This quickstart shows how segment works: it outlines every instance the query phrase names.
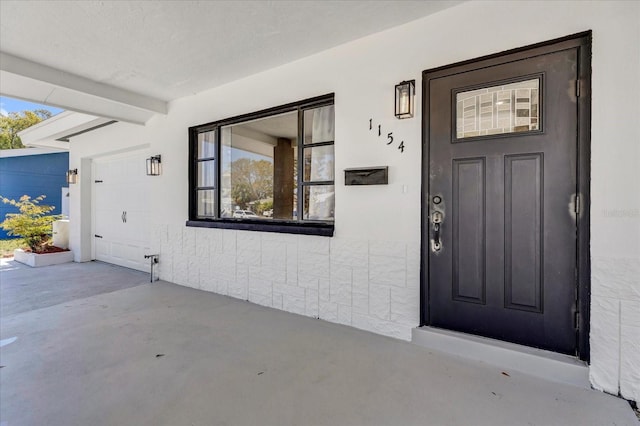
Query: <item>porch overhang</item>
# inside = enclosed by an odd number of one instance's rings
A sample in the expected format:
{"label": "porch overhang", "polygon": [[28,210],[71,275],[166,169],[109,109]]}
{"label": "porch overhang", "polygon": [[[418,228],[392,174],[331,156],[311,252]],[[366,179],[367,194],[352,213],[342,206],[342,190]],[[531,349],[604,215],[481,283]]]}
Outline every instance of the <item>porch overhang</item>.
{"label": "porch overhang", "polygon": [[107,118],[97,117],[92,115],[70,111],[65,111],[22,131],[18,134],[25,146],[32,147],[45,147],[69,150],[69,141],[72,136],[78,135],[117,122]]}
{"label": "porch overhang", "polygon": [[0,95],[27,100],[95,116],[99,116],[113,120],[143,125],[152,117],[157,114],[166,114],[168,109],[167,102],[161,100],[98,82],[58,69],[24,59],[4,52],[0,52]]}

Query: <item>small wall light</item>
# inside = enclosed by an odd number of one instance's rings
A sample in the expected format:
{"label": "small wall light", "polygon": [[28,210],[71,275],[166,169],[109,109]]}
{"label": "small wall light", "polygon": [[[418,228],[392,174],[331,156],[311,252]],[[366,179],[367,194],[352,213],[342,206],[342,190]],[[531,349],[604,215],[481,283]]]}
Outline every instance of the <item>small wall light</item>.
{"label": "small wall light", "polygon": [[403,81],[395,86],[395,116],[399,119],[412,118],[414,114],[415,81],[414,79],[409,81]]}
{"label": "small wall light", "polygon": [[157,176],[161,174],[161,155],[156,155],[146,159],[146,174],[150,176]]}
{"label": "small wall light", "polygon": [[66,172],[66,182],[69,184],[76,184],[77,182],[78,170],[77,168],[75,169],[71,169]]}

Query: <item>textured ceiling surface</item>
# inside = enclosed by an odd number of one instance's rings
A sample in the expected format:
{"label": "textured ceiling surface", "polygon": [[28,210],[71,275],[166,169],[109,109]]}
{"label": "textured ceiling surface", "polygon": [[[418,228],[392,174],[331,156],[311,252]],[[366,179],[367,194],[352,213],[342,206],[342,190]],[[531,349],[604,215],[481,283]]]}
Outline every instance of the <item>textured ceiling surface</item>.
{"label": "textured ceiling surface", "polygon": [[106,1],[23,1],[1,0],[0,5],[0,51],[107,85],[166,101],[188,95],[266,70],[376,32],[423,17],[459,3],[459,1]]}

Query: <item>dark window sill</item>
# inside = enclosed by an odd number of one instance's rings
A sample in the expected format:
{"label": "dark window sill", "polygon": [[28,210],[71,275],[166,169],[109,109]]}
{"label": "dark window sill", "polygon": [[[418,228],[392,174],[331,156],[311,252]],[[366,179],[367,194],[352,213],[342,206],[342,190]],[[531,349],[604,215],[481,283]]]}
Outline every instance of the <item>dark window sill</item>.
{"label": "dark window sill", "polygon": [[297,222],[273,221],[238,219],[225,219],[209,220],[202,219],[198,220],[188,220],[185,226],[192,227],[229,229],[268,232],[294,234],[324,236],[332,237],[334,233],[334,225],[327,223],[309,223]]}

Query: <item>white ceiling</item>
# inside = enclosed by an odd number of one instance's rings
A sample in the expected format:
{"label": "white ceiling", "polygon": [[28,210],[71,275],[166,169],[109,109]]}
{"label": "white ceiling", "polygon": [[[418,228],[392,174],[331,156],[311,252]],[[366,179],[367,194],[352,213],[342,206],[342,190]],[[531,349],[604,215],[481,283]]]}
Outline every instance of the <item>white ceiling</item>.
{"label": "white ceiling", "polygon": [[[417,19],[457,4],[462,1],[112,1],[25,1],[1,0],[0,8],[1,93],[7,95],[132,122],[145,122],[152,114],[166,112],[166,102],[257,73],[385,29]],[[123,107],[130,107],[131,118],[117,116]]]}

